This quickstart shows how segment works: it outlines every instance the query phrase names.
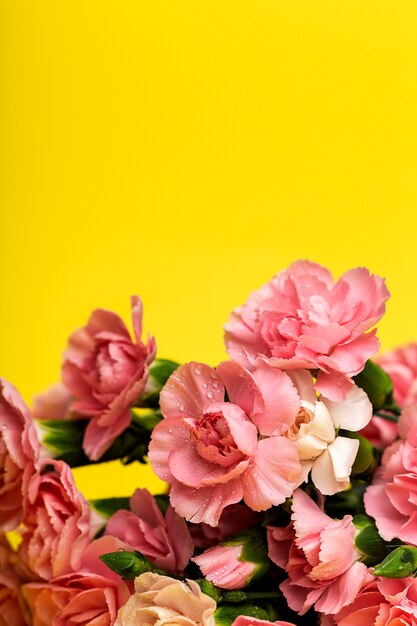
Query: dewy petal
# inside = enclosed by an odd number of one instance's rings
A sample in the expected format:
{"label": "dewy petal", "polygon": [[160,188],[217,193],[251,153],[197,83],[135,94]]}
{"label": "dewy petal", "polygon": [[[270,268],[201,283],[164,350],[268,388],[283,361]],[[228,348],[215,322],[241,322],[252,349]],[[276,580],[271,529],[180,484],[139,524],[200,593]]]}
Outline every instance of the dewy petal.
{"label": "dewy petal", "polygon": [[314,405],[317,400],[317,394],[314,388],[314,382],[310,371],[306,369],[297,369],[293,370],[288,370],[286,372],[291,379],[297,390],[301,400],[309,402]]}
{"label": "dewy petal", "polygon": [[342,428],[351,431],[358,431],[365,427],[372,418],[373,410],[372,405],[367,395],[364,390],[354,385],[350,390],[342,402],[336,402],[323,398],[323,402],[326,406],[332,418],[334,424],[336,428]]}
{"label": "dewy petal", "polygon": [[329,445],[328,449],[332,462],[335,479],[341,481],[349,480],[353,463],[354,463],[359,447],[359,440],[355,439],[351,439],[346,437],[339,436]]}
{"label": "dewy petal", "polygon": [[216,371],[206,364],[195,362],[189,362],[179,367],[170,377],[161,392],[160,397],[160,404],[162,413],[165,418],[174,418],[181,417],[198,418],[211,402],[222,402],[224,398],[224,387]]}
{"label": "dewy petal", "polygon": [[366,489],[364,497],[364,502],[366,513],[375,519],[379,534],[386,541],[391,541],[394,537],[398,537],[402,526],[407,518],[400,514],[394,507],[386,495],[384,485],[371,485]]}
{"label": "dewy petal", "polygon": [[251,465],[241,477],[244,492],[243,497],[246,504],[255,511],[261,511],[282,503],[292,494],[295,485],[299,483],[301,476],[301,466],[298,458],[298,454],[294,444],[284,437],[277,437],[273,436],[259,441],[255,456],[252,460]]}
{"label": "dewy petal", "polygon": [[187,520],[196,523],[205,523],[211,526],[217,526],[223,509],[232,504],[239,502],[242,498],[243,492],[240,478],[225,483],[196,489],[183,485],[176,480],[171,487],[170,494],[170,501],[176,512]]}
{"label": "dewy petal", "polygon": [[264,402],[262,410],[253,414],[252,419],[255,424],[262,435],[267,436],[274,433],[281,434],[287,430],[294,422],[300,407],[300,399],[296,389],[292,382],[290,377],[285,373],[266,364],[260,364],[253,372],[253,376],[260,390]]}
{"label": "dewy petal", "polygon": [[240,452],[247,456],[252,456],[255,452],[257,441],[257,431],[256,427],[249,419],[240,407],[230,403],[223,403],[221,411],[235,443]]}
{"label": "dewy petal", "polygon": [[417,447],[417,439],[415,442],[417,427],[417,405],[412,405],[404,409],[399,419],[398,424],[398,430],[400,437],[404,440],[410,441],[410,438],[413,439],[412,444],[415,447]]}
{"label": "dewy petal", "polygon": [[322,511],[314,501],[301,489],[297,489],[293,495],[292,513],[291,518],[293,523],[296,536],[296,543],[299,548],[303,550],[307,559],[310,564],[317,564],[318,560],[319,539],[321,531],[332,521],[330,517]]}
{"label": "dewy petal", "polygon": [[263,398],[258,386],[250,372],[237,362],[230,361],[226,361],[219,364],[216,370],[226,388],[230,402],[237,405],[242,408],[245,413],[250,416],[255,412],[260,410],[263,406]]}
{"label": "dewy petal", "polygon": [[183,447],[190,439],[190,431],[184,424],[181,418],[173,420],[165,420],[161,422],[153,429],[151,441],[149,447],[148,457],[153,470],[158,477],[167,482],[173,482],[173,477],[169,468],[169,457],[171,452],[179,447]]}
{"label": "dewy petal", "polygon": [[343,574],[334,580],[333,583],[324,589],[320,597],[315,604],[315,610],[329,614],[334,614],[339,612],[343,607],[352,603],[365,583],[369,581],[372,577],[369,575],[367,567],[362,563],[356,562]]}
{"label": "dewy petal", "polygon": [[342,401],[346,397],[354,382],[348,377],[346,375],[339,372],[332,371],[328,374],[322,370],[318,374],[316,384],[315,386],[318,392],[323,396],[333,401],[338,402]]}
{"label": "dewy petal", "polygon": [[311,474],[312,481],[317,489],[324,495],[333,495],[338,492],[343,490],[349,483],[349,481],[343,483],[337,481],[334,475],[333,464],[328,449],[326,449],[313,463]]}

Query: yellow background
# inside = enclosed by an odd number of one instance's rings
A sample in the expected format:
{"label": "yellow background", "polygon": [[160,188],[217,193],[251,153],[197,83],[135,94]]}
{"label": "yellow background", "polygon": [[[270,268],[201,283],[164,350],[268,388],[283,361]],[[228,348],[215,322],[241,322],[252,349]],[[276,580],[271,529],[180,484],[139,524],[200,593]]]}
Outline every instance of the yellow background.
{"label": "yellow background", "polygon": [[[1,7],[3,72],[2,123],[0,373],[15,384],[30,404],[33,395],[58,379],[61,356],[69,332],[86,321],[93,307],[112,308],[129,321],[129,295],[139,293],[145,302],[145,325],[157,338],[160,356],[183,360],[196,359],[215,363],[224,357],[222,326],[232,308],[244,301],[248,293],[298,257],[306,257],[329,266],[336,275],[353,266],[364,265],[386,277],[393,296],[379,333],[385,348],[417,338],[416,228],[417,224],[417,2],[400,0],[117,0],[4,0]],[[77,480],[87,496],[130,494],[136,485],[149,483],[149,473],[136,466],[125,469],[111,464],[99,473],[97,469],[77,471]]]}

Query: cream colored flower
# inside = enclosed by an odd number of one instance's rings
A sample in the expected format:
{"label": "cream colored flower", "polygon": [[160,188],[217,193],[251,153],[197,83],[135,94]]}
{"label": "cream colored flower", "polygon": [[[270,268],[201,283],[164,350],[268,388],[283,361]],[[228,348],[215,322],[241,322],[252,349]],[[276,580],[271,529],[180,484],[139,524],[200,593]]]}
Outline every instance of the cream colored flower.
{"label": "cream colored flower", "polygon": [[190,580],[186,583],[169,577],[148,572],[141,575],[135,579],[135,592],[128,601],[119,611],[115,626],[216,626],[213,615],[216,608],[216,602],[201,591],[199,587],[194,581]]}
{"label": "cream colored flower", "polygon": [[323,398],[318,398],[313,386],[311,375],[305,370],[298,370],[290,374],[293,381],[299,392],[301,399],[301,407],[294,423],[285,434],[296,446],[303,469],[303,480],[307,480],[310,469],[312,481],[322,494],[331,495],[346,488],[350,481],[351,470],[359,448],[359,440],[338,435],[340,427],[348,431],[357,431],[366,426],[372,416],[372,406],[365,392],[354,385],[349,392],[344,400],[340,402],[333,402]]}

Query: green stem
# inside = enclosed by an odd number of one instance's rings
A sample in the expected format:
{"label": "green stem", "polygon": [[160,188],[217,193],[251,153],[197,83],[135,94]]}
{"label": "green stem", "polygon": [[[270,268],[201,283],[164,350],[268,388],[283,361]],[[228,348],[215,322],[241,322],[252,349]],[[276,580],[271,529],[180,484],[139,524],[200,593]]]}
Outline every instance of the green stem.
{"label": "green stem", "polygon": [[398,417],[400,414],[401,413],[396,413],[392,415],[385,413],[381,411],[377,411],[376,413],[375,411],[375,415],[384,419],[391,422],[396,423],[398,422]]}

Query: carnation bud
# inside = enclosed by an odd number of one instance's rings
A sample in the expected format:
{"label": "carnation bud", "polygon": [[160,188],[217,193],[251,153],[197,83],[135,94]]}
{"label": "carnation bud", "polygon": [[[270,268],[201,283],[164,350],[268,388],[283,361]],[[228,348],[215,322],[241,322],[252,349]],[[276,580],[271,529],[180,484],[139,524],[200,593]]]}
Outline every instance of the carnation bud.
{"label": "carnation bud", "polygon": [[269,562],[266,543],[264,535],[261,531],[252,530],[236,535],[228,540],[208,549],[192,560],[199,566],[201,571],[206,578],[215,585],[224,589],[241,589],[264,575],[269,567]]}
{"label": "carnation bud", "polygon": [[127,580],[132,580],[144,573],[149,571],[164,575],[167,575],[167,573],[155,567],[148,559],[138,552],[117,551],[115,552],[104,554],[99,557],[110,569],[123,578]]}
{"label": "carnation bud", "polygon": [[380,564],[376,566],[373,572],[375,576],[378,576],[390,578],[406,578],[415,574],[417,570],[417,547],[406,545],[401,545],[390,553]]}
{"label": "carnation bud", "polygon": [[393,403],[393,385],[391,380],[387,373],[378,365],[369,359],[365,365],[364,369],[358,375],[353,378],[357,386],[361,387],[367,394],[372,404],[375,412],[384,408],[388,410]]}
{"label": "carnation bud", "polygon": [[369,566],[374,564],[383,559],[387,552],[386,544],[381,538],[378,533],[374,520],[365,514],[361,514],[354,516],[353,523],[357,530],[355,538],[355,547],[363,556],[362,562]]}

